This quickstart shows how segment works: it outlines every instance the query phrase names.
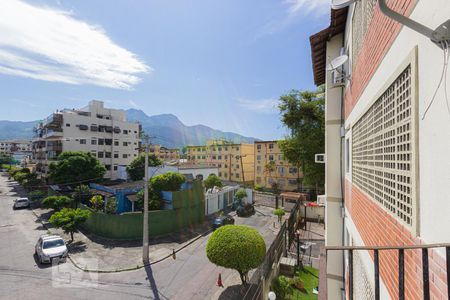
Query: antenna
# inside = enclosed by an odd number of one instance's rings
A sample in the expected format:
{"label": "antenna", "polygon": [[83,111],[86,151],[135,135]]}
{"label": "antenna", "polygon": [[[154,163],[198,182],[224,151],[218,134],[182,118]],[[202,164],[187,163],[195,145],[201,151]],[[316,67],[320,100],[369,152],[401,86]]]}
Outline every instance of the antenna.
{"label": "antenna", "polygon": [[326,70],[329,71],[335,70],[340,67],[348,60],[348,56],[346,55],[342,55],[340,56],[339,56],[334,59],[327,65]]}

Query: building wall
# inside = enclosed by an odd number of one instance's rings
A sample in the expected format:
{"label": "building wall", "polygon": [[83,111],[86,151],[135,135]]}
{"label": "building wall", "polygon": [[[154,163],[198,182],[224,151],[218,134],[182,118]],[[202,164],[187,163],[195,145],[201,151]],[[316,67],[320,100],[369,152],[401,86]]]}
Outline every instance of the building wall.
{"label": "building wall", "polygon": [[0,141],[0,153],[6,153],[25,152],[31,152],[31,141],[23,140],[4,140]]}
{"label": "building wall", "polygon": [[180,149],[172,149],[164,147],[160,145],[151,145],[150,148],[150,153],[154,154],[160,159],[165,162],[177,160],[181,159],[180,158]]}
{"label": "building wall", "polygon": [[[297,182],[298,178],[302,179],[303,175],[299,172],[298,168],[289,163],[285,158],[278,145],[278,141],[266,141],[258,142],[260,141],[254,143],[255,163],[255,185],[257,184],[267,188],[271,188],[273,181],[277,183],[280,190],[287,191],[292,191],[298,189],[299,185]],[[265,170],[265,166],[271,161],[275,162],[275,171],[270,173]]]}
{"label": "building wall", "polygon": [[[362,47],[354,62],[349,62],[353,66],[352,79],[345,91],[346,136],[352,150],[355,125],[392,82],[392,78],[405,67],[405,61],[412,55],[410,62],[417,63],[417,70],[410,82],[417,85],[411,89],[415,95],[412,110],[415,120],[411,125],[415,127],[416,133],[412,132],[411,155],[415,157],[416,168],[413,173],[411,187],[418,190],[413,198],[414,222],[411,226],[401,220],[355,184],[355,176],[352,172],[352,161],[349,162],[350,167],[346,175],[346,215],[354,226],[345,226],[350,238],[360,236],[360,243],[366,245],[407,245],[450,242],[450,219],[447,212],[450,211],[450,204],[446,201],[442,201],[442,196],[449,193],[450,163],[448,152],[450,145],[450,123],[443,89],[437,92],[437,96],[427,115],[423,115],[431,100],[440,79],[443,62],[443,51],[423,36],[388,19],[376,7]],[[391,6],[404,13],[409,14],[411,18],[434,29],[450,17],[450,7],[445,0],[423,1],[405,1],[388,1]],[[421,252],[414,250],[405,250],[405,268],[406,298],[411,299],[422,299],[421,275]],[[430,251],[430,287],[432,296],[436,299],[447,299],[445,263],[443,248]],[[398,298],[397,253],[390,251],[380,251],[380,272],[390,298]],[[373,264],[371,255],[361,259],[367,269]],[[347,27],[347,41],[351,41],[356,28]],[[397,189],[403,183],[397,179],[394,184]],[[398,191],[395,204],[401,203]],[[352,19],[352,8],[348,20]],[[396,163],[402,162],[397,158]],[[350,158],[355,154],[350,153]]]}
{"label": "building wall", "polygon": [[199,146],[188,146],[187,148],[188,164],[207,165],[215,166],[219,168],[219,177],[223,180],[237,182],[254,182],[254,151],[253,144],[234,144],[224,141],[216,141],[212,140],[207,142],[207,145]]}

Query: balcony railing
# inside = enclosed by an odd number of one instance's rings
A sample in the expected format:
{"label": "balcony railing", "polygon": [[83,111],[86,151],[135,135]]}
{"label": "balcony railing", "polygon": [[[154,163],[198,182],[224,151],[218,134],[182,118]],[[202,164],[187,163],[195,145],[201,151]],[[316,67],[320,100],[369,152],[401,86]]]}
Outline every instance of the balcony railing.
{"label": "balcony railing", "polygon": [[429,259],[428,250],[431,248],[445,248],[446,256],[447,290],[448,295],[450,295],[450,243],[444,243],[442,244],[415,245],[407,246],[329,246],[321,248],[320,259],[319,284],[319,300],[327,300],[329,296],[327,292],[327,255],[329,251],[347,251],[348,255],[348,289],[347,293],[349,299],[354,299],[353,293],[354,289],[353,255],[355,251],[360,251],[364,250],[373,252],[374,274],[374,288],[375,300],[380,300],[380,272],[379,255],[380,251],[394,250],[398,251],[398,299],[405,300],[405,251],[421,249],[422,263],[422,273],[423,299],[430,300],[430,284]]}
{"label": "balcony railing", "polygon": [[61,126],[63,121],[63,117],[62,114],[58,113],[54,113],[47,117],[47,118],[45,122],[45,126],[50,126],[52,125]]}

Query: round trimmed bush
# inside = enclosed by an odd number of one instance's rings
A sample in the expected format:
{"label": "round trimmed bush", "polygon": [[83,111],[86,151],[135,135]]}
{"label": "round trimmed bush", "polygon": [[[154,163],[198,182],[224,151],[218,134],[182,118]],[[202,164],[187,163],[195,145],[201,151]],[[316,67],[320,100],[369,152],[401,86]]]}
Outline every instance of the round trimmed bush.
{"label": "round trimmed bush", "polygon": [[241,225],[226,225],[217,229],[211,236],[208,241],[206,248],[206,253],[209,260],[216,265],[235,270],[239,272],[241,280],[244,285],[247,281],[247,273],[252,269],[256,268],[263,262],[266,252],[266,248],[264,240],[260,233],[256,230],[247,226]]}

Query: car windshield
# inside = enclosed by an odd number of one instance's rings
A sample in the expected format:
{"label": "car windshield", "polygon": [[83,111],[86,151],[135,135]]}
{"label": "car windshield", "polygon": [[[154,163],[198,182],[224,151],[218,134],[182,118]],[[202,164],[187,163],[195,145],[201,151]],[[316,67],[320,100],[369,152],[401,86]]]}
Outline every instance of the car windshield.
{"label": "car windshield", "polygon": [[64,241],[61,239],[54,239],[56,240],[45,241],[43,245],[43,249],[47,249],[57,247],[63,246],[64,245]]}
{"label": "car windshield", "polygon": [[16,201],[18,202],[27,202],[27,199],[20,199],[18,200]]}

